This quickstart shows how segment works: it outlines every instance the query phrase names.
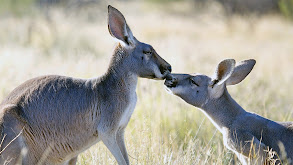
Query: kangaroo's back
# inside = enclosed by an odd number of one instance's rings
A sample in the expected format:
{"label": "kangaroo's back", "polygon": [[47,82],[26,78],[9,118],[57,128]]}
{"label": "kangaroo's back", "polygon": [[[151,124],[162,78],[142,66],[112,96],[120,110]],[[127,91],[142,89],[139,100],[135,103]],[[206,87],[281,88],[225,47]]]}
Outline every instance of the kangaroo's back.
{"label": "kangaroo's back", "polygon": [[75,79],[70,77],[50,75],[51,76],[45,76],[39,77],[29,80],[22,84],[10,93],[3,101],[0,105],[1,111],[6,111],[10,109],[6,106],[13,106],[17,108],[16,114],[25,120],[25,122],[32,123],[40,117],[38,116],[42,116],[38,122],[47,122],[53,119],[61,119],[57,121],[60,122],[66,118],[70,117],[76,113],[82,113],[78,111],[90,108],[94,96],[94,92],[92,90],[91,83],[92,82],[80,79]]}
{"label": "kangaroo's back", "polygon": [[[46,150],[53,150],[46,156],[52,159],[56,159],[55,163],[62,162],[65,155],[73,154],[77,151],[84,150],[84,146],[89,145],[88,143],[93,143],[95,138],[92,134],[87,134],[87,132],[95,132],[95,127],[98,117],[99,112],[93,112],[96,107],[96,103],[94,103],[94,93],[91,87],[90,81],[61,76],[56,76],[52,75],[39,77],[29,80],[18,87],[1,103],[0,108],[1,108],[2,120],[4,120],[3,131],[3,135],[9,135],[9,133],[11,125],[17,125],[17,130],[18,133],[22,132],[23,137],[22,137],[26,144],[26,148],[38,159],[40,159]],[[5,146],[18,135],[14,134],[5,138],[3,145]],[[79,141],[75,140],[70,143],[63,137],[71,138],[80,136]],[[10,124],[8,119],[12,119]],[[84,130],[84,128],[88,128],[88,130]],[[80,138],[82,134],[84,138]],[[83,115],[84,118],[79,117]]]}

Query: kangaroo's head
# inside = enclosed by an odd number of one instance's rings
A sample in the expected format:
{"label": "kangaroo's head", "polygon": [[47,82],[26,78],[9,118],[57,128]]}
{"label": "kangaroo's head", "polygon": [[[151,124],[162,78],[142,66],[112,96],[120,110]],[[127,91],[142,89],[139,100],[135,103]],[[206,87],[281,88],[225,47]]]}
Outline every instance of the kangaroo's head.
{"label": "kangaroo's head", "polygon": [[253,68],[255,64],[255,60],[247,60],[239,62],[235,66],[235,60],[231,59],[222,60],[218,65],[216,69],[215,75],[211,77],[205,75],[197,74],[169,74],[166,78],[165,84],[170,92],[178,96],[190,104],[200,108],[211,100],[219,99],[223,94],[226,88],[226,85],[234,85],[239,83],[250,73]]}
{"label": "kangaroo's head", "polygon": [[115,51],[114,57],[114,63],[123,63],[124,67],[128,67],[128,70],[140,77],[146,78],[159,79],[164,79],[167,74],[171,72],[171,65],[167,63],[164,59],[159,56],[152,46],[141,42],[136,39],[133,35],[124,17],[121,12],[109,5],[108,8],[108,28],[111,35],[120,42]]}

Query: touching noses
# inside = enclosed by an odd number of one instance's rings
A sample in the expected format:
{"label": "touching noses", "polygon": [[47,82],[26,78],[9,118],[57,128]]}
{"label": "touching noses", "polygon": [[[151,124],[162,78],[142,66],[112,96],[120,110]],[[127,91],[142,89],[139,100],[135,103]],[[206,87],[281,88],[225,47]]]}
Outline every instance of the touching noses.
{"label": "touching noses", "polygon": [[168,74],[166,77],[165,83],[164,83],[166,86],[171,88],[172,87],[176,87],[178,83],[178,79],[172,76],[172,74]]}

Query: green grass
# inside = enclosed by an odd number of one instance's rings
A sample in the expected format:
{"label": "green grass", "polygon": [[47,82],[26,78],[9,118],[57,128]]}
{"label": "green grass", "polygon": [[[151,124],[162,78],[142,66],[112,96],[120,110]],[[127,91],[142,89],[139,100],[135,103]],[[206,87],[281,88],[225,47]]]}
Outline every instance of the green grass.
{"label": "green grass", "polygon": [[[189,73],[201,73],[212,75],[217,63],[225,58],[234,58],[238,61],[251,58],[256,59],[257,63],[254,69],[245,81],[236,86],[229,87],[230,94],[247,110],[254,112],[271,119],[281,121],[293,121],[292,114],[293,104],[293,89],[292,85],[293,73],[292,67],[293,63],[293,33],[292,24],[275,15],[265,16],[251,20],[241,17],[233,17],[228,22],[219,10],[212,9],[201,13],[184,10],[186,6],[190,6],[189,2],[177,2],[177,10],[172,14],[173,7],[165,7],[161,5],[157,7],[150,3],[143,4],[135,2],[112,2],[112,4],[123,12],[135,36],[141,41],[151,44],[162,57],[172,65],[174,72]],[[50,14],[50,21],[38,10],[34,10],[35,15],[31,19],[31,14],[24,14],[20,17],[9,14],[1,18],[0,25],[0,98],[2,99],[18,85],[26,80],[39,75],[50,74],[58,74],[83,78],[98,77],[106,71],[114,45],[114,41],[107,32],[106,3],[94,10],[103,12],[94,19],[88,19],[87,11],[83,11],[76,15],[72,12],[68,14],[59,9],[51,9]],[[200,110],[189,105],[180,99],[167,93],[164,88],[163,81],[157,81],[146,79],[140,79],[137,88],[138,102],[132,117],[126,130],[126,142],[131,164],[239,164],[234,154],[224,148],[221,135]],[[78,165],[101,164],[116,164],[115,159],[101,142],[79,155]]]}

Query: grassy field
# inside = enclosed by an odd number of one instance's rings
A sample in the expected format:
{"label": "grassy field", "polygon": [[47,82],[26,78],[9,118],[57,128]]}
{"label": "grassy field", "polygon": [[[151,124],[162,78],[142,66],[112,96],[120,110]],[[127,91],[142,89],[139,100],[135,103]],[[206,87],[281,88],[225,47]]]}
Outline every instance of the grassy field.
{"label": "grassy field", "polygon": [[[287,21],[278,15],[271,15],[251,17],[242,17],[234,16],[228,19],[223,14],[216,4],[204,11],[197,11],[191,3],[185,2],[164,4],[115,1],[111,1],[112,5],[118,8],[125,16],[131,29],[138,40],[152,45],[161,56],[171,64],[174,73],[201,73],[212,75],[218,62],[226,58],[233,58],[238,61],[251,58],[256,59],[257,63],[254,69],[245,81],[236,86],[232,86],[228,88],[231,94],[246,110],[257,113],[272,120],[283,121],[293,121],[293,89],[292,85],[293,75],[293,23]],[[77,9],[73,7],[68,9],[53,8],[44,13],[44,9],[30,9],[29,13],[16,14],[1,14],[0,19],[0,96],[1,100],[17,86],[26,80],[43,74],[56,74],[84,78],[96,77],[102,75],[106,70],[112,54],[115,42],[108,33],[107,24],[107,3],[102,3]],[[137,87],[138,102],[126,131],[126,142],[131,164],[239,164],[234,154],[224,148],[221,134],[201,112],[178,98],[167,93],[163,85],[163,81],[140,79]],[[103,164],[116,164],[115,159],[102,143],[98,143],[79,156],[78,165]]]}

